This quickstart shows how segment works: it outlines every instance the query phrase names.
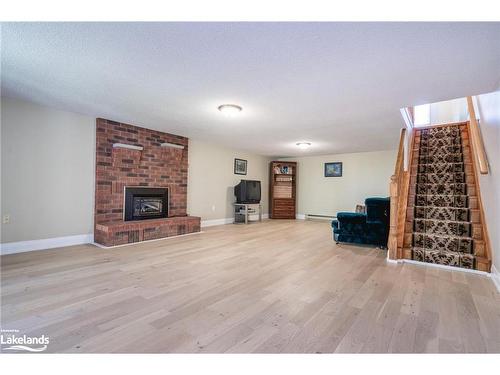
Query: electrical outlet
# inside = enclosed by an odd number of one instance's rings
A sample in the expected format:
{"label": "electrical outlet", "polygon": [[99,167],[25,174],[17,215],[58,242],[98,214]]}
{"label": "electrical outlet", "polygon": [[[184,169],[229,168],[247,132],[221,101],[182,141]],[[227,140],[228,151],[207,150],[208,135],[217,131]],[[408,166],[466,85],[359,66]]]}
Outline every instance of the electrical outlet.
{"label": "electrical outlet", "polygon": [[9,224],[10,222],[10,215],[8,214],[4,214],[6,215],[3,215],[2,219],[2,223],[5,224]]}

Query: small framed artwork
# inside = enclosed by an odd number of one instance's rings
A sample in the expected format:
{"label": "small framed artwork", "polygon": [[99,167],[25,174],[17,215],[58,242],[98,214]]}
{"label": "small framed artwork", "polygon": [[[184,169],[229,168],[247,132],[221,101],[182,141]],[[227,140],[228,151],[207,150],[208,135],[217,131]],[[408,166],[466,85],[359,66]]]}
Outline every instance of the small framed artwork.
{"label": "small framed artwork", "polygon": [[234,174],[242,175],[246,175],[247,173],[247,160],[239,159],[235,158],[234,163]]}
{"label": "small framed artwork", "polygon": [[342,177],[342,162],[331,162],[329,163],[325,163],[324,166],[324,176],[327,177]]}

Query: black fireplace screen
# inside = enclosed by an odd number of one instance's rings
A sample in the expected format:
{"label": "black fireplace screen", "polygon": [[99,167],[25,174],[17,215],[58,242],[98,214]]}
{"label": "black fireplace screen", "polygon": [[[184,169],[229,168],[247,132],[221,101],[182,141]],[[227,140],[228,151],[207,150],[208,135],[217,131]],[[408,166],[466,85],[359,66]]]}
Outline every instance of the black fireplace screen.
{"label": "black fireplace screen", "polygon": [[162,210],[162,198],[152,198],[134,197],[134,216],[143,216],[156,215],[161,214]]}
{"label": "black fireplace screen", "polygon": [[130,187],[125,187],[124,221],[135,220],[139,220],[157,218],[168,217],[168,188],[163,188]]}

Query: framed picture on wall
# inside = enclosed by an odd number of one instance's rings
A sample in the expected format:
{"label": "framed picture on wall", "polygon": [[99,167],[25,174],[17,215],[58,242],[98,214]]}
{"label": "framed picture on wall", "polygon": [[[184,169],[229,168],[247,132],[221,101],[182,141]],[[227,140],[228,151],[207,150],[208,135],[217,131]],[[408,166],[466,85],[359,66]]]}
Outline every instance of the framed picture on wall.
{"label": "framed picture on wall", "polygon": [[331,162],[329,163],[325,163],[324,166],[324,176],[327,177],[342,177],[342,162]]}
{"label": "framed picture on wall", "polygon": [[239,159],[235,158],[234,163],[234,174],[242,175],[246,175],[247,173],[247,160]]}

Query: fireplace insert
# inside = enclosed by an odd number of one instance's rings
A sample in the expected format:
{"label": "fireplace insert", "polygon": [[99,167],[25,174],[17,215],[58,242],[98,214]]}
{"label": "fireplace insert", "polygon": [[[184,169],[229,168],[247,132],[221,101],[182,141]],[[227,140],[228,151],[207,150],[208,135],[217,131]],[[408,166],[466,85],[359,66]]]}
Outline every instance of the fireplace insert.
{"label": "fireplace insert", "polygon": [[125,187],[124,198],[124,221],[139,220],[151,219],[168,217],[168,188],[133,187]]}

